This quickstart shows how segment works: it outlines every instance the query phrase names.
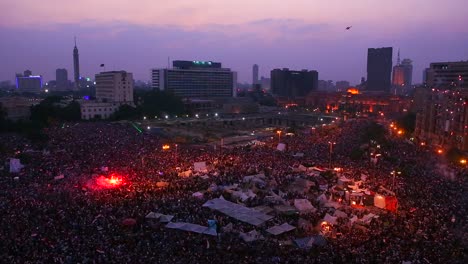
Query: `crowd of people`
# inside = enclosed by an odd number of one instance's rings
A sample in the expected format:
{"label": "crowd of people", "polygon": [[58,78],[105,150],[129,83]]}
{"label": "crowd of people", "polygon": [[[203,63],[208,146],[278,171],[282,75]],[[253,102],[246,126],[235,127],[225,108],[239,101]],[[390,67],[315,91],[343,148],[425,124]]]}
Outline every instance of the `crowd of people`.
{"label": "crowd of people", "polygon": [[[467,215],[468,203],[466,170],[458,167],[447,167],[457,173],[455,178],[447,178],[436,168],[443,160],[431,150],[389,135],[381,147],[382,157],[377,163],[370,162],[366,155],[361,159],[350,159],[349,151],[363,146],[362,134],[370,120],[352,120],[343,123],[282,138],[287,147],[286,151],[276,151],[277,138],[266,139],[264,145],[218,149],[209,146],[175,145],[153,134],[139,131],[129,124],[104,122],[67,124],[63,126],[50,128],[46,132],[49,138],[46,148],[39,151],[23,138],[10,135],[0,136],[4,144],[3,159],[26,152],[31,157],[20,173],[11,175],[6,169],[1,172],[0,207],[0,258],[7,263],[293,263],[456,263],[467,263],[468,220]],[[302,249],[285,242],[315,234],[318,230],[304,230],[300,228],[276,237],[265,234],[265,229],[285,222],[297,227],[300,219],[316,226],[328,211],[315,198],[323,192],[315,187],[303,193],[290,191],[289,187],[297,178],[307,178],[303,173],[292,169],[304,164],[325,168],[331,165],[342,168],[348,178],[358,180],[363,174],[368,175],[364,187],[376,192],[381,185],[394,190],[399,202],[398,212],[378,211],[379,217],[362,229],[346,223],[346,218],[333,228],[334,235],[327,238],[325,245]],[[285,201],[290,204],[295,199],[308,199],[318,210],[314,213],[286,215],[272,212],[275,217],[258,228],[201,206],[208,200],[224,196],[230,199],[221,187],[236,184],[244,185],[243,176],[265,174],[266,186],[248,186],[255,191],[256,197],[243,202],[248,207],[264,205],[266,196],[271,192],[283,193]],[[223,232],[217,237],[165,228],[165,224],[145,218],[149,212],[157,212],[174,216],[173,221],[186,222],[206,226],[208,220],[215,219]],[[122,178],[122,185],[116,188],[94,188],[96,177],[113,173]],[[207,177],[179,177],[180,172],[193,169],[194,163],[204,161],[208,166]],[[264,239],[246,243],[239,237],[239,233],[253,230],[263,233]],[[376,208],[357,208],[342,206],[346,214],[360,217]],[[397,168],[404,172],[394,179],[390,173]],[[125,219],[134,219],[135,223],[131,225],[122,224]],[[204,194],[202,199],[191,194],[199,191]],[[331,159],[329,141],[334,143]],[[170,149],[162,150],[164,144],[170,144]],[[64,175],[63,179],[53,180],[57,175]],[[169,185],[160,186],[157,182],[164,182]],[[231,225],[233,230],[222,229]],[[300,158],[294,153],[304,153]]]}

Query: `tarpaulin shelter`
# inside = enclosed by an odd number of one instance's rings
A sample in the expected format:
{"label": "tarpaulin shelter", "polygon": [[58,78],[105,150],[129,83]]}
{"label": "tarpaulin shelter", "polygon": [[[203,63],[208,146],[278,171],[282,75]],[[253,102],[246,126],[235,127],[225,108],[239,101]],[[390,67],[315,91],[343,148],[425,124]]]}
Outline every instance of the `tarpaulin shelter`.
{"label": "tarpaulin shelter", "polygon": [[246,242],[250,242],[255,241],[261,239],[263,239],[263,235],[262,237],[261,234],[255,230],[253,230],[247,233],[240,232],[240,237]]}
{"label": "tarpaulin shelter", "polygon": [[207,170],[206,162],[195,162],[194,165],[194,171],[197,172],[206,172]]}
{"label": "tarpaulin shelter", "polygon": [[288,224],[289,223],[285,223],[281,225],[277,225],[270,228],[265,231],[273,235],[279,235],[283,233],[291,231],[297,228],[293,226]]}
{"label": "tarpaulin shelter", "polygon": [[379,207],[377,208],[385,209],[386,207],[386,201],[385,196],[378,194],[377,193],[374,197],[374,206]]}
{"label": "tarpaulin shelter", "polygon": [[282,143],[279,143],[277,146],[277,150],[280,151],[285,151],[286,149],[286,144]]}
{"label": "tarpaulin shelter", "polygon": [[166,224],[166,228],[177,229],[185,231],[214,236],[218,236],[216,230],[208,227],[195,224],[188,223],[182,222],[176,222],[172,223],[173,222]]}
{"label": "tarpaulin shelter", "polygon": [[295,199],[294,201],[294,205],[296,208],[300,213],[304,213],[315,212],[317,209],[313,207],[311,203],[306,199]]}
{"label": "tarpaulin shelter", "polygon": [[20,170],[25,166],[23,165],[22,165],[19,159],[14,158],[10,158],[9,161],[9,172],[12,173],[16,173],[20,172]]}
{"label": "tarpaulin shelter", "polygon": [[337,217],[334,217],[332,216],[327,213],[324,218],[323,220],[328,223],[332,225],[335,225],[337,220]]}
{"label": "tarpaulin shelter", "polygon": [[397,210],[398,205],[398,201],[396,197],[394,196],[387,196],[385,197],[385,201],[386,207],[384,208],[392,212],[396,212]]}
{"label": "tarpaulin shelter", "polygon": [[275,211],[276,211],[281,214],[290,215],[297,213],[297,212],[296,208],[288,205],[278,205],[274,206]]}
{"label": "tarpaulin shelter", "polygon": [[274,217],[260,212],[254,209],[250,208],[218,198],[207,201],[202,207],[207,207],[211,209],[219,211],[223,213],[240,221],[248,223],[256,226],[260,226],[265,222],[273,218]]}

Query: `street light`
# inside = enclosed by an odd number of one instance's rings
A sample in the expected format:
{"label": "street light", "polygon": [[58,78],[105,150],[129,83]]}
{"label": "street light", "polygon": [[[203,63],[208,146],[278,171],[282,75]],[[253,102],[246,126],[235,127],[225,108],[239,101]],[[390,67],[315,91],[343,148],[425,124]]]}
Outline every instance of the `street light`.
{"label": "street light", "polygon": [[277,131],[278,137],[278,145],[280,143],[281,135],[282,131],[280,130]]}
{"label": "street light", "polygon": [[460,162],[462,165],[466,165],[467,164],[467,160],[465,159],[461,159]]}
{"label": "street light", "polygon": [[333,145],[337,144],[335,143],[337,142],[331,142],[329,141],[328,143],[330,147],[329,150],[329,169],[333,168],[332,167],[332,159]]}
{"label": "street light", "polygon": [[395,178],[397,174],[400,175],[401,173],[401,171],[394,171],[396,170],[393,171],[390,173],[393,177],[392,187],[392,191],[395,192]]}

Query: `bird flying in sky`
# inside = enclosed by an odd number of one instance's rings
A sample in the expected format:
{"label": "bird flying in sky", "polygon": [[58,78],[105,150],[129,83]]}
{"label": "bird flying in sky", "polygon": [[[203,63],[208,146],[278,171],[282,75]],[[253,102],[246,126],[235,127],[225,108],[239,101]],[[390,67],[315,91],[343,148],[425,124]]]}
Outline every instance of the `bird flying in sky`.
{"label": "bird flying in sky", "polygon": [[350,30],[352,27],[353,26],[350,26],[346,27],[346,30]]}

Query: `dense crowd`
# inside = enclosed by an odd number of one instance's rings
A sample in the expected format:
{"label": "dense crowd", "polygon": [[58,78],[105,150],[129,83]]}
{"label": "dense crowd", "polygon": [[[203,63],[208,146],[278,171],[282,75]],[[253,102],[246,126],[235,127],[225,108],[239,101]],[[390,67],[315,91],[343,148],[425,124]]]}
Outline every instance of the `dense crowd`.
{"label": "dense crowd", "polygon": [[[171,149],[162,151],[162,145],[169,142],[150,133],[140,132],[128,124],[100,123],[80,123],[51,128],[46,131],[50,139],[45,149],[40,151],[20,137],[1,135],[2,143],[9,154],[28,153],[31,157],[25,168],[13,178],[6,170],[2,171],[0,195],[0,258],[7,263],[292,263],[401,263],[406,260],[415,263],[467,263],[468,219],[467,176],[462,168],[446,167],[456,172],[456,178],[447,178],[437,169],[441,159],[431,151],[400,139],[388,136],[388,142],[382,146],[383,157],[376,165],[365,158],[356,160],[349,157],[349,151],[362,146],[361,135],[370,122],[366,120],[352,120],[341,124],[281,139],[288,146],[287,151],[275,151],[276,137],[266,140],[266,145],[237,147],[230,149],[214,149],[210,146],[176,145],[170,143]],[[393,187],[399,202],[398,213],[379,210],[379,217],[363,228],[356,228],[351,225],[341,224],[334,227],[334,235],[328,238],[325,246],[303,249],[281,242],[309,235],[315,231],[298,229],[280,236],[246,243],[239,236],[239,232],[263,231],[268,227],[286,222],[298,227],[299,218],[304,219],[313,225],[317,225],[327,211],[314,199],[321,193],[316,187],[305,193],[289,191],[288,186],[302,174],[292,169],[302,164],[329,167],[329,142],[335,142],[332,158],[333,166],[342,168],[347,177],[358,180],[362,174],[367,175],[366,188],[377,191],[380,186]],[[284,193],[287,202],[297,198],[309,199],[319,211],[300,216],[275,214],[275,218],[267,222],[265,227],[257,228],[201,206],[207,200],[224,195],[220,188],[213,187],[242,183],[243,176],[264,173],[268,186],[254,187],[258,196],[245,202],[248,207],[263,205],[267,189]],[[144,218],[150,211],[173,215],[175,221],[187,222],[206,226],[209,219],[216,219],[221,229],[232,223],[234,231],[221,233],[220,238],[165,228],[164,224]],[[109,189],[92,188],[96,176],[113,172],[121,176],[124,182],[121,187]],[[209,167],[208,178],[193,177],[178,177],[179,173],[193,168],[193,163],[205,160]],[[362,216],[370,210],[346,207],[344,213]],[[396,168],[405,169],[394,181],[390,173]],[[135,225],[124,225],[122,221],[129,218],[137,220]],[[191,195],[199,190],[205,194],[202,200]],[[65,179],[53,180],[56,175],[64,175]],[[162,181],[169,183],[167,187],[157,186]],[[304,153],[304,157],[294,157],[297,152]],[[108,167],[109,172],[102,172],[101,167]]]}

